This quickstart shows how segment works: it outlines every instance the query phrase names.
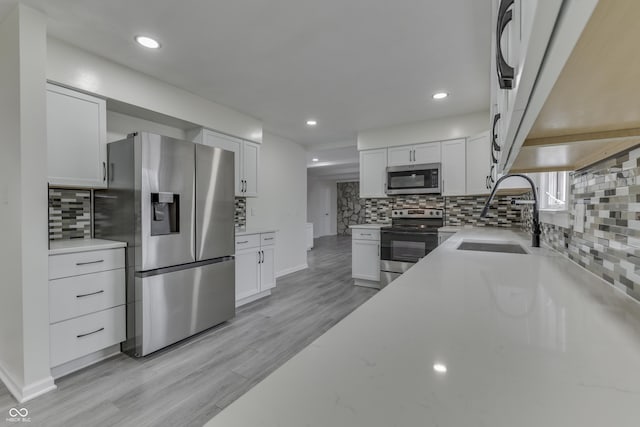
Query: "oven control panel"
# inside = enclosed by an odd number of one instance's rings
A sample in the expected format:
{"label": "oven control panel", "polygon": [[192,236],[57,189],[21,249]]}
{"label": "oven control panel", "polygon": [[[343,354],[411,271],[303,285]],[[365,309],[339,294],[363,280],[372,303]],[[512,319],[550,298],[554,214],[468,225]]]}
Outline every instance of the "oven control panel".
{"label": "oven control panel", "polygon": [[413,208],[411,209],[396,209],[392,210],[392,218],[443,218],[443,209],[421,208]]}

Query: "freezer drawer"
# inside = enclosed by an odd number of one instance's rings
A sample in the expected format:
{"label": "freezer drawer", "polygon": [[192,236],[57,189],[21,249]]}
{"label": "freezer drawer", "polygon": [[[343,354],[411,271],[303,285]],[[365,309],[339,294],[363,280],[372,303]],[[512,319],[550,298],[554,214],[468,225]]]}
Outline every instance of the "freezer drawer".
{"label": "freezer drawer", "polygon": [[143,274],[136,276],[136,347],[135,352],[137,356],[144,356],[232,318],[235,314],[235,260],[231,257],[226,260],[193,267],[154,275]]}

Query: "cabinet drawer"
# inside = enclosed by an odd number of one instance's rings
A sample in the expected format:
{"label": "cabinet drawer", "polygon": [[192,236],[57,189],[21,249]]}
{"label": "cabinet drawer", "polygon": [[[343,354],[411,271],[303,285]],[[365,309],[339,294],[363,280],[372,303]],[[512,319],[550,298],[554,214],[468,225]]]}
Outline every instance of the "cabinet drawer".
{"label": "cabinet drawer", "polygon": [[49,281],[50,315],[50,322],[54,323],[125,304],[125,269],[117,269],[108,271],[53,280]]}
{"label": "cabinet drawer", "polygon": [[120,306],[114,308],[87,315],[55,324],[50,326],[50,364],[54,367],[123,341],[125,340],[125,306]]}
{"label": "cabinet drawer", "polygon": [[275,245],[275,233],[264,233],[262,234],[261,235],[261,246]]}
{"label": "cabinet drawer", "polygon": [[49,256],[49,280],[104,271],[122,268],[125,266],[124,249],[108,249],[104,250],[91,251],[68,254],[53,255]]}
{"label": "cabinet drawer", "polygon": [[260,247],[260,234],[254,234],[252,235],[236,236],[235,241],[235,245],[236,251],[248,248],[255,247]]}
{"label": "cabinet drawer", "polygon": [[352,231],[352,239],[361,240],[371,240],[380,241],[380,231],[371,229],[361,229],[353,228]]}

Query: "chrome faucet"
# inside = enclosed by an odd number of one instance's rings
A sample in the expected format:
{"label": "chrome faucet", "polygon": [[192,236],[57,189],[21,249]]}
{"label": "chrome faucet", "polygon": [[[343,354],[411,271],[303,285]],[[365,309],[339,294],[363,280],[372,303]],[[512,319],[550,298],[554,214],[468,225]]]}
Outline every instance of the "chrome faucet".
{"label": "chrome faucet", "polygon": [[540,247],[540,238],[541,232],[539,218],[537,196],[535,185],[531,178],[522,174],[507,174],[498,179],[498,180],[494,186],[490,195],[485,204],[480,216],[482,218],[486,217],[492,200],[501,182],[508,178],[515,177],[520,177],[526,179],[530,184],[533,195],[533,210],[532,217],[533,223],[532,228],[532,247]]}

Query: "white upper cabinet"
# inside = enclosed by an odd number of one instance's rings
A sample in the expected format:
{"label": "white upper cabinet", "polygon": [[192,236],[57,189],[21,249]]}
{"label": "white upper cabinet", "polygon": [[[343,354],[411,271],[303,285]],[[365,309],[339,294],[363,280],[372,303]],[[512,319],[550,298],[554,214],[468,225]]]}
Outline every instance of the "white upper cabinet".
{"label": "white upper cabinet", "polygon": [[195,142],[235,152],[234,168],[235,170],[235,195],[239,197],[258,197],[258,179],[260,148],[259,144],[233,137],[217,133],[206,129],[202,129],[191,139]]}
{"label": "white upper cabinet", "polygon": [[467,139],[466,150],[466,193],[470,195],[480,195],[487,194],[491,191],[488,183],[488,179],[490,167],[489,152],[491,142],[489,132],[483,132],[483,133]]}
{"label": "white upper cabinet", "polygon": [[451,196],[466,195],[466,143],[465,139],[457,139],[442,142],[441,147],[442,193],[445,196]]}
{"label": "white upper cabinet", "polygon": [[413,146],[413,162],[418,164],[439,163],[441,160],[441,142],[432,142],[430,143],[418,144]]}
{"label": "white upper cabinet", "polygon": [[390,147],[388,149],[388,166],[398,166],[414,164],[435,163],[440,162],[441,154],[440,142],[432,142],[430,143],[418,144],[406,146]]}
{"label": "white upper cabinet", "polygon": [[386,192],[386,178],[387,156],[387,148],[382,149],[364,150],[359,152],[360,160],[360,198],[374,198],[387,197]]}
{"label": "white upper cabinet", "polygon": [[106,104],[105,100],[74,91],[54,85],[47,84],[47,137],[48,181],[51,186],[64,186],[106,188],[107,184],[106,153]]}
{"label": "white upper cabinet", "polygon": [[496,166],[497,172],[502,172],[509,161],[504,153],[511,153],[515,156],[520,147],[515,150],[510,149],[515,140],[533,91],[534,85],[539,75],[548,45],[562,4],[562,0],[492,0],[491,98],[492,126],[496,133],[496,141],[502,149],[495,153],[498,162]]}
{"label": "white upper cabinet", "polygon": [[242,156],[242,163],[243,177],[244,181],[242,190],[242,195],[246,197],[258,197],[258,179],[259,163],[260,145],[252,142],[244,141],[243,143]]}
{"label": "white upper cabinet", "polygon": [[388,147],[388,166],[394,166],[410,164],[412,163],[413,153],[413,146],[403,146],[399,147]]}

